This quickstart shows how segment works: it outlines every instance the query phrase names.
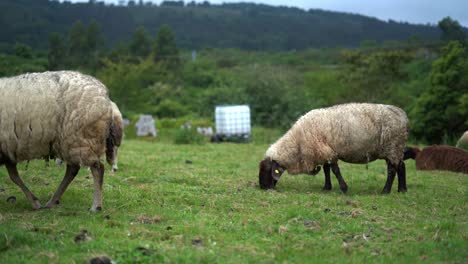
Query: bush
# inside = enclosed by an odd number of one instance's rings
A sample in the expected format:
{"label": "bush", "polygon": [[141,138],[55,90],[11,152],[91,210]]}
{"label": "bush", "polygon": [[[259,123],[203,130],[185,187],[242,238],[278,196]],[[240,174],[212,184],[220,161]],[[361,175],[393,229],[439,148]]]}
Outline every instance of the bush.
{"label": "bush", "polygon": [[279,129],[275,129],[259,127],[252,127],[251,131],[251,135],[252,141],[255,144],[271,144],[273,143],[281,137],[284,131],[283,131]]}
{"label": "bush", "polygon": [[197,117],[189,116],[184,116],[186,117],[172,118],[166,118],[158,119],[157,123],[157,127],[162,129],[173,128],[179,128],[183,125],[187,123],[191,124],[193,128],[199,127],[206,127],[210,126],[214,128],[214,124],[212,120],[205,119]]}
{"label": "bush", "polygon": [[176,101],[174,101],[170,99],[164,99],[156,108],[156,112],[158,117],[162,118],[163,117],[178,117],[186,115],[188,112],[188,108]]}
{"label": "bush", "polygon": [[197,133],[196,129],[179,129],[175,135],[174,143],[177,144],[204,144],[205,142],[205,137]]}

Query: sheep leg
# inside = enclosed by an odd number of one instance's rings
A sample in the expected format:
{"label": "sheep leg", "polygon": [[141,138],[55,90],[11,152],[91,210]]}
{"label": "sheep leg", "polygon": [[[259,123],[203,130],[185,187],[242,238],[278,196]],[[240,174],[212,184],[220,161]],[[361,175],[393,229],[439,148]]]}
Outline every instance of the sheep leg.
{"label": "sheep leg", "polygon": [[93,173],[94,185],[94,195],[93,204],[90,210],[91,211],[95,212],[96,211],[101,211],[102,209],[102,190],[104,171],[104,166],[101,162],[97,162],[91,167],[92,175]]}
{"label": "sheep leg", "polygon": [[405,192],[407,191],[406,182],[406,170],[405,165],[403,161],[401,161],[399,165],[397,170],[398,180],[398,192]]}
{"label": "sheep leg", "polygon": [[323,166],[325,177],[325,184],[322,190],[331,190],[332,188],[331,180],[330,175],[330,165],[327,163],[326,162]]}
{"label": "sheep leg", "polygon": [[386,194],[390,193],[397,170],[395,165],[394,165],[389,161],[387,161],[387,180],[385,185],[382,191],[382,194]]}
{"label": "sheep leg", "polygon": [[41,208],[40,202],[39,201],[37,197],[29,190],[21,179],[20,177],[15,163],[8,163],[8,161],[5,165],[9,174],[10,178],[15,184],[19,186],[24,193],[31,204],[33,209],[37,209]]}
{"label": "sheep leg", "polygon": [[115,173],[118,169],[118,159],[117,152],[118,152],[117,148],[114,147],[114,159],[112,165],[112,172]]}
{"label": "sheep leg", "polygon": [[346,194],[348,187],[342,176],[339,168],[337,163],[332,163],[331,166],[331,168],[337,179],[339,183],[341,191]]}
{"label": "sheep leg", "polygon": [[51,199],[49,200],[45,206],[47,208],[52,208],[59,204],[59,201],[61,197],[67,188],[68,186],[73,180],[79,171],[80,167],[81,166],[77,165],[67,164],[66,172],[64,177],[58,188]]}

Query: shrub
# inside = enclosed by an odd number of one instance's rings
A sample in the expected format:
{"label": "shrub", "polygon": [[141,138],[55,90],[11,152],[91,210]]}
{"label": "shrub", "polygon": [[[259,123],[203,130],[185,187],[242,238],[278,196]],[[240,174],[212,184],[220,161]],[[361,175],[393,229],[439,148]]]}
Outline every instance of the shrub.
{"label": "shrub", "polygon": [[205,137],[197,133],[196,129],[180,129],[176,132],[174,140],[175,145],[176,144],[201,144],[205,143]]}

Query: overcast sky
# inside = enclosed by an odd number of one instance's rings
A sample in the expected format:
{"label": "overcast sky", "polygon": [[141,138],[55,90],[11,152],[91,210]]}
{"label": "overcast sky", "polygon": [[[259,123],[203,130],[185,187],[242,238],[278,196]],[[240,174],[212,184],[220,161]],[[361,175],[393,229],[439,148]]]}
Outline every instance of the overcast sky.
{"label": "overcast sky", "polygon": [[[404,21],[423,24],[430,23],[435,24],[444,17],[449,16],[459,21],[463,26],[468,27],[468,0],[246,0],[209,0],[210,3],[215,3],[252,2],[273,5],[282,5],[299,7],[305,9],[316,8],[328,10],[356,13],[374,17],[384,20],[392,19],[398,21]],[[118,0],[103,0],[109,3],[118,3]],[[88,2],[88,0],[72,0],[72,2]],[[151,2],[160,4],[161,0],[154,0]],[[205,0],[195,0],[195,2],[202,2]],[[184,0],[185,4],[192,0]],[[150,0],[144,0],[145,3]]]}

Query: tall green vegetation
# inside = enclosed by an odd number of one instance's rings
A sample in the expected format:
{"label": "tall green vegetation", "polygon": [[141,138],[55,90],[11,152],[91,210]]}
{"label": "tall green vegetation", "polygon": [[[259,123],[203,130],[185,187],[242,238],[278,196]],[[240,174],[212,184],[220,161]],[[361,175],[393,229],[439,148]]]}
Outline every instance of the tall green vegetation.
{"label": "tall green vegetation", "polygon": [[467,48],[457,41],[454,41],[447,44],[442,50],[441,57],[434,61],[430,76],[430,85],[417,100],[411,114],[413,123],[412,130],[416,137],[424,140],[429,143],[441,143],[448,140],[453,141],[466,130],[468,129],[468,100],[468,55]]}
{"label": "tall green vegetation", "polygon": [[410,53],[400,50],[391,51],[380,51],[369,54],[358,52],[345,53],[344,57],[346,66],[342,76],[342,81],[347,84],[346,99],[353,101],[378,102],[386,102],[402,106],[398,92],[398,84],[407,80],[407,75],[404,71],[403,66],[413,59]]}
{"label": "tall green vegetation", "polygon": [[140,113],[151,114],[159,118],[186,120],[201,118],[212,120],[215,105],[248,104],[251,108],[253,125],[286,129],[301,115],[312,109],[350,102],[371,102],[397,105],[408,112],[412,126],[411,132],[412,140],[433,143],[447,142],[458,137],[468,124],[468,79],[467,52],[464,42],[426,42],[412,38],[405,42],[381,44],[374,41],[361,41],[367,43],[360,48],[352,49],[331,48],[323,49],[311,49],[286,52],[259,51],[255,52],[238,49],[197,49],[197,56],[192,58],[190,50],[178,49],[178,32],[167,25],[156,26],[153,34],[141,26],[129,32],[129,40],[123,40],[111,47],[106,46],[101,26],[95,22],[86,24],[78,21],[64,34],[56,33],[49,34],[49,51],[38,50],[21,43],[0,46],[8,52],[0,55],[0,75],[4,76],[33,71],[56,70],[79,70],[96,76],[109,88],[110,96],[119,106],[124,115],[131,118]]}
{"label": "tall green vegetation", "polygon": [[441,38],[445,41],[455,41],[464,42],[466,38],[466,36],[461,26],[458,22],[458,21],[454,20],[450,17],[445,17],[445,18],[440,21],[439,21],[438,25],[442,32],[442,36]]}
{"label": "tall green vegetation", "polygon": [[129,49],[132,55],[139,58],[145,58],[150,54],[151,50],[151,39],[147,32],[146,32],[145,28],[140,26],[136,29],[134,33],[131,41],[129,45]]}
{"label": "tall green vegetation", "polygon": [[179,51],[178,51],[174,35],[172,31],[169,26],[163,25],[159,30],[154,44],[153,51],[153,58],[155,63],[160,65],[168,70],[169,72],[174,71],[178,71],[180,67]]}
{"label": "tall green vegetation", "polygon": [[68,32],[68,36],[64,37],[55,32],[49,35],[49,48],[48,52],[49,68],[53,70],[68,67],[82,69],[93,72],[97,70],[100,57],[102,56],[102,50],[104,42],[100,27],[94,20],[87,26],[80,21],[76,21]]}
{"label": "tall green vegetation", "polygon": [[148,1],[141,5],[133,1],[121,1],[128,6],[104,5],[102,1],[90,1],[86,3],[72,3],[68,1],[22,0],[1,0],[0,5],[0,23],[2,30],[0,41],[12,44],[16,42],[25,43],[35,48],[46,48],[48,34],[53,31],[64,35],[74,23],[80,19],[86,26],[94,20],[98,22],[110,45],[114,46],[120,41],[130,39],[129,34],[140,25],[152,34],[163,24],[169,25],[175,33],[178,46],[187,49],[201,49],[206,47],[225,48],[238,48],[252,50],[288,50],[325,47],[352,46],[356,47],[365,40],[370,40],[377,44],[390,40],[397,41],[405,40],[415,34],[424,39],[437,39],[439,33],[436,27],[427,25],[414,25],[392,21],[383,21],[373,18],[359,15],[312,9],[306,10],[282,6],[278,7],[249,3],[227,3],[213,6],[207,2],[192,2],[184,5],[183,1],[166,1],[158,6]]}

